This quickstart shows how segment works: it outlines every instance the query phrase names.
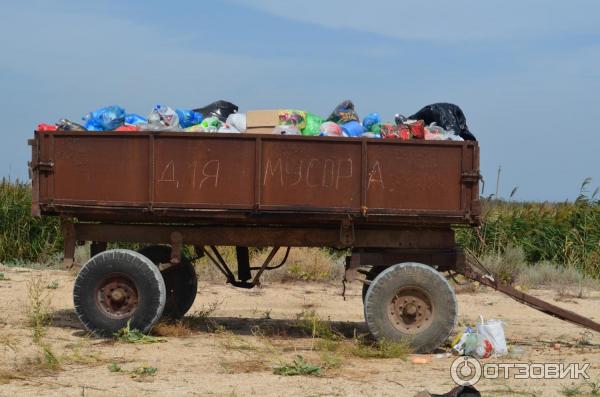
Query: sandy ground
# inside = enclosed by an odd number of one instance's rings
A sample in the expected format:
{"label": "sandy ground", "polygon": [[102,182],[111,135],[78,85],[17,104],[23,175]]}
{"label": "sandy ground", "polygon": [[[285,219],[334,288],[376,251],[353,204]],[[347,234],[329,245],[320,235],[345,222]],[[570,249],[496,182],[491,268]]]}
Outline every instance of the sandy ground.
{"label": "sandy ground", "polygon": [[[359,284],[350,285],[345,301],[340,295],[342,285],[310,283],[272,284],[256,290],[239,290],[229,286],[200,284],[198,297],[192,311],[199,310],[214,302],[220,302],[218,309],[210,317],[221,329],[217,332],[209,332],[199,327],[186,336],[167,336],[162,343],[138,345],[88,337],[83,330],[72,308],[73,275],[64,271],[38,271],[0,267],[5,279],[0,281],[0,364],[0,396],[242,396],[249,395],[272,396],[413,396],[424,389],[434,393],[446,393],[454,386],[449,369],[454,358],[440,353],[426,356],[428,364],[416,364],[409,359],[364,359],[346,355],[340,356],[340,367],[327,369],[321,377],[273,375],[273,367],[301,355],[309,362],[321,362],[323,353],[314,349],[314,340],[299,333],[292,320],[303,310],[315,310],[321,317],[331,319],[334,327],[350,335],[354,332],[365,333]],[[590,380],[600,384],[600,335],[596,333],[585,334],[583,329],[540,313],[493,291],[483,289],[482,293],[459,293],[460,328],[482,315],[486,318],[496,317],[505,321],[509,344],[524,349],[517,357],[485,360],[487,362],[590,362]],[[33,362],[39,351],[26,324],[25,310],[28,305],[27,280],[40,274],[58,287],[49,291],[52,297],[52,324],[43,340],[60,360],[60,369],[53,371],[39,369]],[[481,380],[477,385],[483,396],[561,396],[564,385],[581,385],[583,380]],[[600,294],[596,293],[585,298],[556,301],[556,292],[535,290],[535,295],[600,321]],[[143,366],[157,368],[155,375],[133,376],[128,372]],[[113,373],[107,368],[113,362],[124,370]]]}

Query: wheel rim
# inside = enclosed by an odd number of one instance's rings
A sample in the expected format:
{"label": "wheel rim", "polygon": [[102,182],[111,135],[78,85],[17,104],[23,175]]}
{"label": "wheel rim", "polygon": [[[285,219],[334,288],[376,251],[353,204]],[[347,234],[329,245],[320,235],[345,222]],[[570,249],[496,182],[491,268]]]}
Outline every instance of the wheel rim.
{"label": "wheel rim", "polygon": [[129,317],[137,309],[139,302],[139,298],[138,291],[132,279],[123,274],[112,274],[100,281],[95,291],[95,298],[97,306],[108,316],[113,318],[120,319]]}
{"label": "wheel rim", "polygon": [[419,287],[406,287],[399,290],[389,303],[388,308],[388,313],[393,326],[400,331],[407,334],[416,334],[421,332],[428,328],[433,319],[433,309],[432,301],[427,293]]}

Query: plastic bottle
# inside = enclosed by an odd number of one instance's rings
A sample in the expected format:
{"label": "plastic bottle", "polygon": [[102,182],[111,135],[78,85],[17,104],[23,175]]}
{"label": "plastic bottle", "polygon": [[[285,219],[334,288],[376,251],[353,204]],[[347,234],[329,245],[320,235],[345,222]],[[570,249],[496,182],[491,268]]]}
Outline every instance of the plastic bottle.
{"label": "plastic bottle", "polygon": [[179,117],[177,113],[170,107],[157,104],[152,112],[158,114],[161,123],[168,127],[179,127]]}

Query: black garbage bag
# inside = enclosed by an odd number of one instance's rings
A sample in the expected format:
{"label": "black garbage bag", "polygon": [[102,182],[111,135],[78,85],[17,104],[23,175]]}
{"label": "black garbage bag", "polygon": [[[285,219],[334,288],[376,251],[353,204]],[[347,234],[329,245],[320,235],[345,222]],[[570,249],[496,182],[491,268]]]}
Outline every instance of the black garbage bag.
{"label": "black garbage bag", "polygon": [[238,109],[238,106],[230,102],[223,100],[219,100],[212,103],[201,108],[193,109],[194,112],[197,112],[202,114],[204,118],[211,117],[217,117],[220,121],[225,122],[227,118],[230,114],[237,113]]}
{"label": "black garbage bag", "polygon": [[425,124],[428,125],[434,122],[439,126],[447,130],[453,130],[455,134],[461,136],[464,140],[473,141],[477,140],[469,130],[466,123],[466,119],[461,109],[456,105],[448,103],[436,103],[424,107],[416,113],[409,117],[409,119],[424,120]]}
{"label": "black garbage bag", "polygon": [[353,102],[350,100],[346,100],[337,105],[336,107],[327,119],[327,121],[332,121],[339,124],[343,124],[352,121],[359,121],[359,118],[355,110]]}

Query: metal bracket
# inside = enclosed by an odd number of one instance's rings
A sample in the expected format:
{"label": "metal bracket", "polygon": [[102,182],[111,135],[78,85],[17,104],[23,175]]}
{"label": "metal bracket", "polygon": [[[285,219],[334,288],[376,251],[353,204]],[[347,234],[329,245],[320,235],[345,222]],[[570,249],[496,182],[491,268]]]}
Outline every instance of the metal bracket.
{"label": "metal bracket", "polygon": [[600,332],[600,324],[591,319],[557,306],[516,289],[509,285],[505,284],[494,277],[473,254],[466,252],[464,263],[458,263],[457,271],[466,277],[470,279],[492,288],[509,296],[519,302],[529,306],[537,310],[566,321]]}
{"label": "metal bracket", "polygon": [[175,265],[181,263],[181,259],[183,248],[183,235],[179,232],[172,232],[170,236],[172,250],[171,248],[171,256],[170,260],[171,264]]}
{"label": "metal bracket", "polygon": [[472,171],[466,171],[462,172],[461,177],[461,179],[462,183],[471,184],[473,184],[478,183],[481,178],[481,174],[476,170]]}
{"label": "metal bracket", "polygon": [[345,219],[341,221],[340,230],[340,241],[343,247],[348,247],[352,246],[355,240],[355,236],[354,225],[350,219]]}
{"label": "metal bracket", "polygon": [[354,251],[351,255],[346,257],[345,269],[344,278],[344,282],[351,282],[357,279],[359,266],[361,266],[360,253]]}
{"label": "metal bracket", "polygon": [[63,247],[64,258],[63,261],[63,265],[65,269],[71,269],[75,264],[75,250],[77,243],[76,233],[75,226],[72,219],[68,218],[61,218],[61,227],[64,240]]}
{"label": "metal bracket", "polygon": [[52,173],[54,168],[54,162],[50,161],[48,162],[39,162],[35,164],[31,164],[30,168],[34,171],[38,170],[39,172],[48,173]]}

